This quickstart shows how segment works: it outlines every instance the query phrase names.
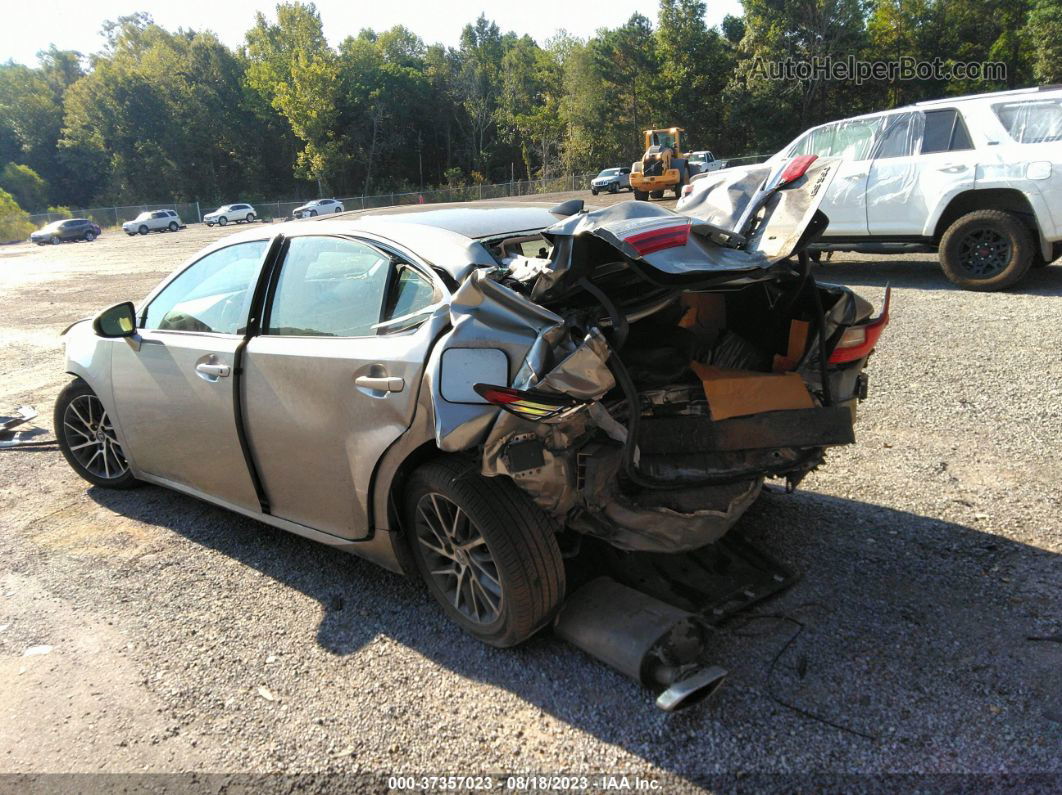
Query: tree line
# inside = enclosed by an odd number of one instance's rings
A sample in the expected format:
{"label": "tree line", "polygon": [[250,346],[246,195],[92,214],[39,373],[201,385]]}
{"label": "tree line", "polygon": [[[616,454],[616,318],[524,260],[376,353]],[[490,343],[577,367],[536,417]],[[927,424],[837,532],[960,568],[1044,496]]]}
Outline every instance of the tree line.
{"label": "tree line", "polygon": [[[774,151],[809,125],[928,98],[1062,81],[1062,0],[743,0],[743,13],[709,29],[702,0],[660,0],[655,21],[636,13],[626,23],[582,39],[561,31],[545,42],[501,29],[484,15],[464,27],[457,47],[424,42],[402,25],[380,33],[366,28],[331,47],[313,3],[278,4],[275,23],[259,13],[242,46],[231,50],[210,31],[167,31],[142,12],[104,24],[104,46],[88,56],[52,47],[40,53],[38,66],[0,63],[0,208],[14,203],[31,212],[57,206],[350,195],[555,176],[632,162],[641,153],[643,127],[679,125],[687,129],[688,144],[724,155]],[[1006,79],[869,83],[820,79],[770,81],[757,62],[854,56],[862,60],[993,61],[1006,64]]]}

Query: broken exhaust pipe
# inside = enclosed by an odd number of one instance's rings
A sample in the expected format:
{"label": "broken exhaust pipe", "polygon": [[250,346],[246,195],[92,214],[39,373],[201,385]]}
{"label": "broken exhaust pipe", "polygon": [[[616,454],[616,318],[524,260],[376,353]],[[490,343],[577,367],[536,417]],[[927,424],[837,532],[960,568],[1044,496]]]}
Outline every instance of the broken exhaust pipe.
{"label": "broken exhaust pipe", "polygon": [[703,664],[706,628],[695,615],[605,577],[600,577],[583,586],[567,599],[554,627],[558,636],[615,669],[639,682],[657,695],[656,706],[665,711],[674,711],[688,707],[706,699],[718,689],[727,673],[722,667]]}

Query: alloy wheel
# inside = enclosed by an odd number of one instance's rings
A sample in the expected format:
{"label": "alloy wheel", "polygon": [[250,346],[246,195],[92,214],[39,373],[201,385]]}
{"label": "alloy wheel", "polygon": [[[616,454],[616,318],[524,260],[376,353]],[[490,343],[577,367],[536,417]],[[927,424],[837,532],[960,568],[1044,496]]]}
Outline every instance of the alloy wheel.
{"label": "alloy wheel", "polygon": [[497,566],[482,534],[464,511],[451,500],[439,493],[429,492],[418,501],[415,525],[415,532],[431,578],[455,609],[471,621],[485,625],[493,623],[501,614],[503,598]]}
{"label": "alloy wheel", "polygon": [[86,471],[100,479],[118,479],[128,472],[128,464],[103,405],[96,395],[84,394],[73,398],[67,406],[63,416],[63,422],[68,435],[69,451]]}
{"label": "alloy wheel", "polygon": [[989,278],[1003,272],[1011,258],[1011,243],[1006,237],[990,227],[983,227],[970,231],[961,241],[959,251],[959,263],[971,275],[978,278]]}

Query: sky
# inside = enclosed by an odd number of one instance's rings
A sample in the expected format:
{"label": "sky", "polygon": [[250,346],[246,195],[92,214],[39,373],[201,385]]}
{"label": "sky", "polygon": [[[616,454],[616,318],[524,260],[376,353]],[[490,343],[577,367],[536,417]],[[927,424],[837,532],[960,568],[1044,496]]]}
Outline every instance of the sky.
{"label": "sky", "polygon": [[[316,0],[328,40],[334,44],[366,27],[381,31],[402,23],[428,43],[439,42],[456,47],[462,27],[483,12],[503,30],[530,35],[541,44],[562,27],[575,36],[587,37],[600,27],[617,27],[637,11],[656,22],[658,0],[498,0],[373,0]],[[248,2],[244,0],[76,0],[0,0],[5,7],[0,28],[0,61],[12,60],[29,65],[36,65],[36,53],[53,43],[61,49],[72,49],[86,54],[101,49],[103,38],[98,34],[104,21],[140,11],[150,12],[156,22],[168,29],[186,28],[212,30],[230,47],[240,46],[259,9],[275,20],[275,2]],[[741,15],[740,0],[707,0],[706,22],[710,26],[718,25],[726,14]]]}

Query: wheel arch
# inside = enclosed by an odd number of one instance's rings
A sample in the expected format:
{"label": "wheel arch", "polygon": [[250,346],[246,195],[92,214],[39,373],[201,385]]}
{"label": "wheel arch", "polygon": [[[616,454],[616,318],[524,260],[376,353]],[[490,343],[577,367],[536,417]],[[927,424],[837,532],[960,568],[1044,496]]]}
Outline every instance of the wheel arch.
{"label": "wheel arch", "polygon": [[969,189],[958,194],[951,199],[935,223],[932,236],[934,243],[938,244],[946,231],[956,220],[970,212],[978,210],[997,210],[1014,214],[1018,217],[1042,247],[1045,241],[1041,233],[1036,213],[1026,194],[1015,188],[990,188],[988,189]]}

